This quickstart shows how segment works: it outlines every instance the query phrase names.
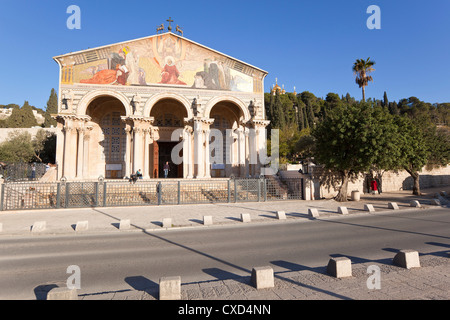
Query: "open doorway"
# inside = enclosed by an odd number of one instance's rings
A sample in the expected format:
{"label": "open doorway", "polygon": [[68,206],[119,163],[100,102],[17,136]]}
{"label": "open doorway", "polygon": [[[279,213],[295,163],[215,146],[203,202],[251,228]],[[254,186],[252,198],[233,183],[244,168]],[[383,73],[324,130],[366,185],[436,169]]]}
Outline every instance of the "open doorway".
{"label": "open doorway", "polygon": [[179,142],[158,142],[159,155],[158,156],[158,178],[164,178],[164,166],[167,162],[169,166],[168,178],[183,178],[183,163],[177,164],[179,165],[173,163],[171,157],[172,150]]}

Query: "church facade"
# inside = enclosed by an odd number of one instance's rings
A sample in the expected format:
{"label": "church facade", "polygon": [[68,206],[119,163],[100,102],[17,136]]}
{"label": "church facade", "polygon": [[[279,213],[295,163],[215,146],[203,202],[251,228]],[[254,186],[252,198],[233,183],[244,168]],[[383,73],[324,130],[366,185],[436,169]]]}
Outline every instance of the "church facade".
{"label": "church facade", "polygon": [[[259,177],[261,167],[259,155],[266,147],[266,125],[264,103],[264,82],[267,72],[169,31],[148,37],[67,54],[54,57],[60,68],[59,100],[58,113],[52,116],[57,120],[57,149],[58,179],[79,180],[104,178],[109,179],[121,179],[135,173],[139,170],[146,179],[164,177],[164,167],[170,167],[168,178]],[[219,140],[218,133],[223,134]]]}

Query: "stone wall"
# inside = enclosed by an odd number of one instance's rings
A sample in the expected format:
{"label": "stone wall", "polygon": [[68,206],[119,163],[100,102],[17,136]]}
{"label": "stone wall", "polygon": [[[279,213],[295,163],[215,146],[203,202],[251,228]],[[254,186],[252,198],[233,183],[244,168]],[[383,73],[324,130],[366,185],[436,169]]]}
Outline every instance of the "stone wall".
{"label": "stone wall", "polygon": [[35,127],[31,128],[0,128],[0,143],[5,141],[9,139],[9,134],[17,130],[18,131],[23,132],[25,131],[30,133],[32,138],[35,136],[40,129],[43,129],[47,131],[52,133],[56,133],[56,127],[54,128],[48,128]]}
{"label": "stone wall", "polygon": [[[341,182],[340,178],[329,174],[325,173],[323,169],[319,167],[314,167],[312,170],[312,175],[314,187],[314,199],[327,198],[331,198],[337,195]],[[413,186],[413,179],[405,170],[396,172],[392,171],[388,171],[383,174],[381,182],[381,187],[383,192],[391,192],[403,190],[412,190]],[[421,189],[445,186],[450,186],[450,165],[447,166],[429,170],[424,167],[420,173],[420,185]],[[363,193],[368,193],[369,191],[370,178],[368,176],[361,174],[360,176],[350,182],[348,188],[348,196],[350,197],[352,191],[357,190]]]}

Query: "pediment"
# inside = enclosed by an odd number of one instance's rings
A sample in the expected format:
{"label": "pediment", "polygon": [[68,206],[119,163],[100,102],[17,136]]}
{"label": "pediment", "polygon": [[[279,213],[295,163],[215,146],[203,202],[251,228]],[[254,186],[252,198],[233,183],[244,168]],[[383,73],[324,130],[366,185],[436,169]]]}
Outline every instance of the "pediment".
{"label": "pediment", "polygon": [[220,90],[257,93],[263,92],[263,80],[267,72],[258,68],[175,34],[169,32],[153,36],[86,50],[59,56],[53,58],[61,65],[61,84],[79,84],[123,86],[175,86],[211,90]]}

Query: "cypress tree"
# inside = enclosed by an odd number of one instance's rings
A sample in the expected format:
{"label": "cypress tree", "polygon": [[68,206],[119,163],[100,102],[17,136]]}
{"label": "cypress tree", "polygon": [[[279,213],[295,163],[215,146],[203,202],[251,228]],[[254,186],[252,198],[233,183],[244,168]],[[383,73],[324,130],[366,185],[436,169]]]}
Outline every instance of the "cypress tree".
{"label": "cypress tree", "polygon": [[56,126],[57,122],[53,119],[51,118],[51,114],[56,114],[58,111],[58,100],[56,92],[54,88],[52,88],[51,91],[50,96],[47,102],[47,107],[44,116],[45,118],[43,126],[46,127]]}

